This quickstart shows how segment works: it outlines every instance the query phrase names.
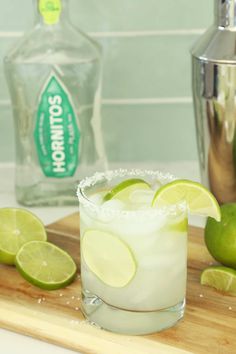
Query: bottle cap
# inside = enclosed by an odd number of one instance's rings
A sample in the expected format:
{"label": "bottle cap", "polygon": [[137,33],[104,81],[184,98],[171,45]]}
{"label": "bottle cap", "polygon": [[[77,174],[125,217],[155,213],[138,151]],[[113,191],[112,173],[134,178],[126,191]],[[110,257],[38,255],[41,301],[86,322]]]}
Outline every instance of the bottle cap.
{"label": "bottle cap", "polygon": [[39,0],[39,11],[43,18],[45,24],[52,25],[58,23],[59,21],[62,9],[61,0]]}

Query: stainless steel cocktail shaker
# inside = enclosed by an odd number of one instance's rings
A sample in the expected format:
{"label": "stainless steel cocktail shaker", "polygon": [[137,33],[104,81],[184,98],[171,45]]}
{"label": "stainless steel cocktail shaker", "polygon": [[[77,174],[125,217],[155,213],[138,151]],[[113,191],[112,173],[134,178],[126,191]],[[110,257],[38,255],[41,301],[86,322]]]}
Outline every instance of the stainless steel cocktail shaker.
{"label": "stainless steel cocktail shaker", "polygon": [[220,203],[236,201],[236,0],[215,0],[215,17],[214,24],[209,28],[195,45],[191,52],[192,54],[192,83],[198,146],[201,172],[203,184],[210,188]]}

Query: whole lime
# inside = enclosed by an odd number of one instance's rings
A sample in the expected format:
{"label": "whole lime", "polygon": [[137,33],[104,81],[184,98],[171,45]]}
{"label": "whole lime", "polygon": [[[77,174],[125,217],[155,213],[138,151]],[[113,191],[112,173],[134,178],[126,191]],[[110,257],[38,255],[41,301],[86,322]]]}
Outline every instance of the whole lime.
{"label": "whole lime", "polygon": [[213,257],[217,261],[226,266],[236,269],[236,204],[225,204],[221,206],[221,221],[219,222],[215,221],[213,218],[209,217],[206,224],[205,231],[205,242],[209,252]]}

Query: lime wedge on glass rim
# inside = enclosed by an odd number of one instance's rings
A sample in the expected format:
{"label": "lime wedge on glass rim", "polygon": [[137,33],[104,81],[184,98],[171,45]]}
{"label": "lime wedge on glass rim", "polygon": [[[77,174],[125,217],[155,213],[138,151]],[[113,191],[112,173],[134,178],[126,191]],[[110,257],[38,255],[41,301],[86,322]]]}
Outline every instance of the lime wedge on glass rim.
{"label": "lime wedge on glass rim", "polygon": [[159,189],[158,189],[153,199],[152,204],[153,207],[165,207],[176,204],[180,203],[181,201],[186,202],[189,213],[197,215],[205,216],[209,216],[213,218],[217,221],[221,221],[221,214],[219,205],[216,199],[211,192],[199,183],[187,180],[176,180],[164,185]]}
{"label": "lime wedge on glass rim", "polygon": [[82,257],[84,258],[85,263],[92,272],[107,285],[118,288],[126,286],[132,279],[136,273],[136,262],[133,254],[128,245],[118,237],[110,233],[92,229],[86,231],[83,236],[81,242]]}
{"label": "lime wedge on glass rim", "polygon": [[69,254],[53,244],[45,241],[32,241],[23,245],[16,256],[16,266],[21,275],[32,284],[37,286],[42,289],[51,290],[59,289],[68,285],[74,280],[77,268],[75,263]]}
{"label": "lime wedge on glass rim", "polygon": [[123,181],[114,187],[105,195],[103,199],[105,201],[103,202],[108,201],[114,198],[125,201],[127,201],[132,193],[133,192],[139,189],[140,190],[141,189],[146,190],[151,188],[149,184],[145,181],[141,179],[128,179]]}
{"label": "lime wedge on glass rim", "polygon": [[227,267],[221,266],[214,266],[206,268],[202,273],[201,276],[201,284],[209,286],[221,291],[228,293],[228,294],[236,296],[236,270]]}
{"label": "lime wedge on glass rim", "polygon": [[46,241],[47,235],[44,226],[40,220],[36,216],[30,212],[24,209],[12,208],[1,208],[0,211],[0,262],[11,265],[15,264],[15,258],[17,253],[24,243],[34,240]]}

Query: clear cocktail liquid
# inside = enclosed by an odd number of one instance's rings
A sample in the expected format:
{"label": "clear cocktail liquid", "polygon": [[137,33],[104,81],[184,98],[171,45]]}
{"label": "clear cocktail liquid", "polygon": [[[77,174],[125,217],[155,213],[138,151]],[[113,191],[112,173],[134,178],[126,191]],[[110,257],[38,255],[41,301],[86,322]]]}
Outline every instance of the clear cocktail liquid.
{"label": "clear cocktail liquid", "polygon": [[36,24],[5,57],[5,71],[11,95],[15,127],[16,161],[16,195],[19,202],[26,205],[53,205],[72,204],[76,203],[75,194],[76,186],[79,180],[89,173],[104,168],[104,157],[103,144],[100,127],[101,56],[100,47],[92,40],[71,25],[67,17],[66,0],[35,0],[37,7]]}
{"label": "clear cocktail liquid", "polygon": [[[176,205],[171,208],[163,209],[155,209],[150,206],[155,193],[161,184],[165,184],[171,181],[171,177],[150,171],[114,171],[106,173],[97,174],[92,177],[81,182],[78,189],[78,195],[80,203],[81,257],[82,303],[83,312],[90,322],[103,328],[116,332],[130,334],[144,334],[159,331],[174,325],[184,315],[187,271],[187,216],[185,207]],[[114,269],[108,284],[104,269],[112,269],[118,251],[115,244],[119,245],[124,244],[124,252],[128,252],[135,263],[135,268],[127,284],[116,283],[117,276]],[[134,190],[127,201],[114,199],[104,202],[103,198],[106,193],[123,180],[127,180],[130,178],[142,178],[152,185],[151,190]],[[92,251],[85,249],[84,239],[93,233]],[[100,247],[101,240],[105,235],[105,240],[114,242],[114,247],[104,244]],[[115,267],[120,275],[120,268],[124,265],[119,263],[123,257],[119,256]],[[128,267],[123,269],[124,277],[132,270]],[[93,243],[97,245],[93,253]]]}

